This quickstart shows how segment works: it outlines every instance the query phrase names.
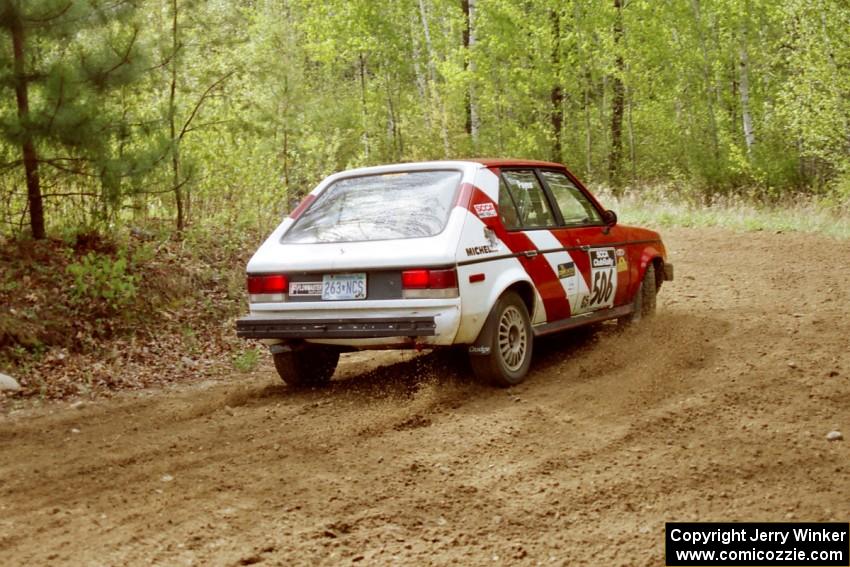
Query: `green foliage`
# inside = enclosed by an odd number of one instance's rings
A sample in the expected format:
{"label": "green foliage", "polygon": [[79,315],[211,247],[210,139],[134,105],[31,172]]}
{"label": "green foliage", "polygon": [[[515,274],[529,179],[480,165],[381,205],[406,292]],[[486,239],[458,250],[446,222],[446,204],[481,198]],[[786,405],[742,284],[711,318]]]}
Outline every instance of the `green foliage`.
{"label": "green foliage", "polygon": [[259,365],[262,355],[261,349],[246,349],[233,357],[233,365],[236,370],[245,373],[253,371]]}
{"label": "green foliage", "polygon": [[138,276],[128,273],[128,263],[126,257],[122,254],[115,258],[94,252],[89,252],[78,262],[67,265],[67,271],[73,278],[72,297],[77,301],[103,302],[111,310],[117,310],[127,305],[135,299],[137,291]]}
{"label": "green foliage", "polygon": [[[697,203],[744,194],[758,200],[781,201],[791,194],[817,194],[831,207],[846,207],[850,152],[850,13],[844,0],[628,0],[618,13],[612,0],[473,1],[470,48],[463,47],[464,13],[458,0],[402,0],[381,3],[364,0],[266,0],[241,4],[219,0],[0,0],[0,233],[20,233],[28,210],[19,143],[28,136],[35,140],[45,192],[48,226],[55,235],[65,226],[93,228],[108,233],[134,226],[173,226],[179,205],[185,224],[266,231],[326,174],[349,167],[399,161],[487,155],[562,159],[585,180],[606,185],[667,186]],[[10,31],[17,21],[24,25],[31,112],[25,120],[17,113]],[[611,174],[614,83],[624,86],[621,171]],[[43,16],[63,7],[69,10],[42,24]],[[553,131],[552,116],[562,114],[561,131]]]}

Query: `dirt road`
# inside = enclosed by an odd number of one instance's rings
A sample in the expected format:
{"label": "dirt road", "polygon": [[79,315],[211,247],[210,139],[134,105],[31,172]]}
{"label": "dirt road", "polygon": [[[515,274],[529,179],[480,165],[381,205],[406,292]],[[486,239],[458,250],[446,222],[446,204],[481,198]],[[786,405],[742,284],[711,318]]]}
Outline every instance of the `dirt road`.
{"label": "dirt road", "polygon": [[232,381],[126,395],[76,408],[65,405],[0,419],[0,562],[10,565],[59,564],[123,565],[378,564],[396,561],[407,564],[662,565],[664,521],[850,520],[850,440],[828,442],[824,436],[834,428],[850,435],[850,244],[815,236],[681,229],[664,231],[678,279],[662,290],[658,317],[636,330],[568,334],[540,343],[529,381],[509,391],[479,386],[443,356],[347,355],[330,389],[295,393],[279,383],[270,368]]}

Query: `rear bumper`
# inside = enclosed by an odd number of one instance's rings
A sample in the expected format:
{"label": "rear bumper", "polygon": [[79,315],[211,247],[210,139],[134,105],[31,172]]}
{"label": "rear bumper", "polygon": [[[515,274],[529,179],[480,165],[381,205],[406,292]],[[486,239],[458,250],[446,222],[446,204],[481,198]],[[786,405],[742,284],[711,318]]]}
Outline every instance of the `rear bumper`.
{"label": "rear bumper", "polygon": [[442,299],[411,299],[368,301],[341,301],[330,305],[326,302],[296,303],[252,304],[250,314],[239,319],[236,324],[237,336],[252,339],[264,339],[269,344],[294,340],[359,348],[408,348],[412,346],[444,346],[453,344],[461,319],[460,298]]}
{"label": "rear bumper", "polygon": [[293,318],[279,317],[271,318],[266,315],[259,314],[244,317],[237,320],[236,327],[238,337],[254,339],[362,339],[396,337],[428,337],[437,335],[435,318],[426,316],[394,317],[369,317],[325,319],[307,318]]}

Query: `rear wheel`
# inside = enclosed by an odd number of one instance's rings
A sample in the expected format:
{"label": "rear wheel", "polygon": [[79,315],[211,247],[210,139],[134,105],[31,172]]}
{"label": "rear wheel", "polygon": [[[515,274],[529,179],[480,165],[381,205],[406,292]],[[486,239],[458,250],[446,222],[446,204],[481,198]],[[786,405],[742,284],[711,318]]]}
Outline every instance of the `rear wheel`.
{"label": "rear wheel", "polygon": [[623,318],[622,321],[627,324],[637,323],[644,318],[652,317],[656,311],[657,297],[656,274],[654,264],[650,264],[647,268],[633,302],[633,310],[631,314]]}
{"label": "rear wheel", "polygon": [[328,383],[334,372],[339,360],[339,351],[331,347],[319,345],[311,345],[303,348],[272,354],[276,370],[285,383],[293,387],[301,387],[320,386]]}
{"label": "rear wheel", "polygon": [[473,370],[478,378],[502,387],[518,384],[523,381],[530,367],[533,347],[533,335],[527,309],[521,298],[514,292],[507,292],[500,298],[487,322],[490,328],[483,331],[491,336],[488,354],[470,354],[470,362]]}

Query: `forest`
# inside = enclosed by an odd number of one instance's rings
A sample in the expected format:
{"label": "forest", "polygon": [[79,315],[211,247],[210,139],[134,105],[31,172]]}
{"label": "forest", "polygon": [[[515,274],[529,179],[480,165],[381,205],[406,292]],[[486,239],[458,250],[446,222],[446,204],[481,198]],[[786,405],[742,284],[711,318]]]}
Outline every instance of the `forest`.
{"label": "forest", "polygon": [[850,188],[850,12],[846,0],[329,0],[0,0],[0,235],[43,237],[90,231],[110,235],[145,226],[179,237],[193,227],[268,229],[327,173],[357,166],[403,161],[481,156],[537,158],[563,162],[593,187],[638,194],[646,187],[663,187],[665,197],[707,203],[720,196],[739,195],[753,201],[773,203],[807,196],[826,208],[846,209]]}

